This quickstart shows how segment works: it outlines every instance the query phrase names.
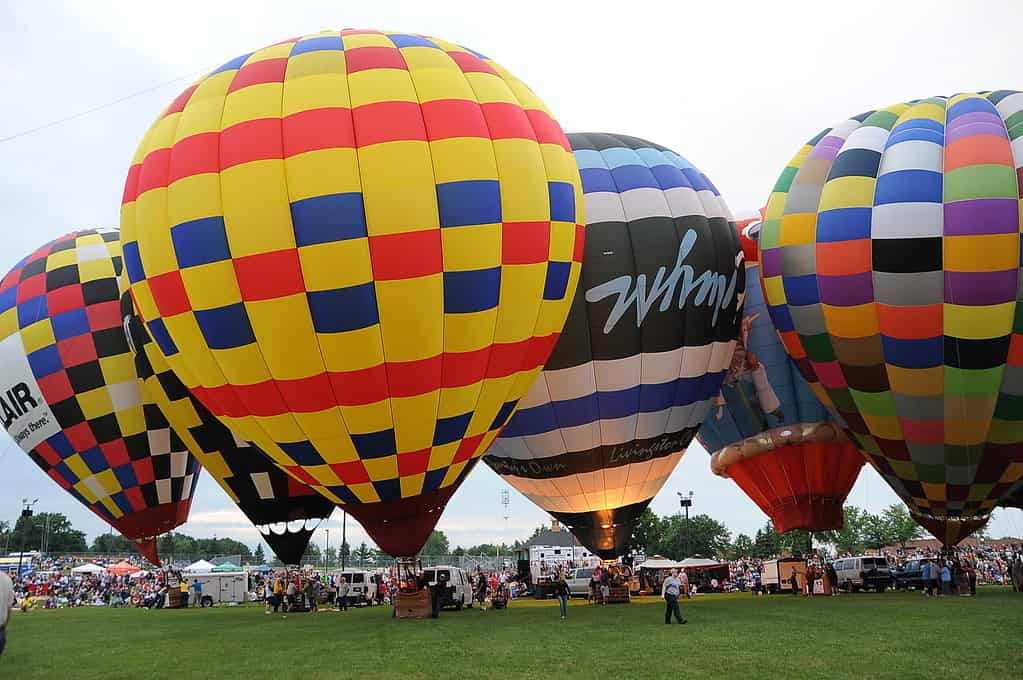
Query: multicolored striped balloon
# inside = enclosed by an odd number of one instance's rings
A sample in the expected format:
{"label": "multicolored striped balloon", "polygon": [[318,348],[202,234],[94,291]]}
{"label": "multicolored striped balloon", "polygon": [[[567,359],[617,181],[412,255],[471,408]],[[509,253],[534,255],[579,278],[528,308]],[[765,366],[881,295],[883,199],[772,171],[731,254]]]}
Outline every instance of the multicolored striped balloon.
{"label": "multicolored striped balloon", "polygon": [[541,375],[484,460],[509,483],[562,522],[593,552],[609,559],[626,552],[637,519],[673,471],[707,413],[732,354],[744,284],[738,240],[727,206],[707,176],[674,151],[638,138],[600,133],[568,134],[580,170],[586,204],[587,234],[581,281],[564,332]]}
{"label": "multicolored striped balloon", "polygon": [[998,501],[1023,475],[1023,312],[1020,276],[1021,186],[1023,182],[1023,94],[1009,91],[960,94],[904,103],[858,115],[820,133],[803,147],[783,172],[771,196],[760,241],[763,283],[772,318],[789,352],[820,399],[833,410],[877,470],[909,506],[917,520],[946,544],[955,544],[985,522]]}
{"label": "multicolored striped balloon", "polygon": [[754,216],[737,215],[736,226],[744,253],[747,285],[740,333],[731,365],[715,403],[696,437],[711,454],[711,469],[715,474],[732,479],[771,519],[776,529],[783,533],[792,529],[824,531],[842,528],[844,521],[843,505],[864,464],[864,457],[840,430],[807,385],[788,356],[769,317],[759,278],[758,243],[763,217],[758,211]]}
{"label": "multicolored striped balloon", "polygon": [[561,333],[577,283],[583,244],[580,178],[564,133],[536,95],[500,65],[473,50],[421,35],[348,29],[289,40],[231,60],[183,92],[150,128],[138,149],[126,182],[122,210],[125,267],[137,310],[174,371],[204,405],[232,431],[267,453],[288,473],[337,503],[344,503],[385,551],[405,557],[421,548],[450,496],[490,445],[532,383]]}
{"label": "multicolored striped balloon", "polygon": [[121,321],[118,279],[123,264],[117,230],[89,229],[70,233],[33,251],[0,280],[0,403],[4,428],[41,469],[67,492],[128,538],[151,562],[159,564],[154,538],[186,522],[200,468],[154,402],[143,395]]}

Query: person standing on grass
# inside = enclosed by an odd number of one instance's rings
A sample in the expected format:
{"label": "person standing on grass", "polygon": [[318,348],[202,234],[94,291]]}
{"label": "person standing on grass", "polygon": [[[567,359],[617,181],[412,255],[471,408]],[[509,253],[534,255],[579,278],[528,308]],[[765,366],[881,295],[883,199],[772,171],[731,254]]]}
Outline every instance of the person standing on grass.
{"label": "person standing on grass", "polygon": [[972,560],[967,560],[965,567],[966,576],[968,581],[969,591],[969,596],[976,596],[977,576],[976,568]]}
{"label": "person standing on grass", "polygon": [[13,584],[6,572],[0,570],[0,656],[2,656],[6,643],[6,628],[9,621],[10,612],[14,609],[16,603]]}
{"label": "person standing on grass", "polygon": [[189,599],[189,586],[186,578],[181,577],[179,589],[180,591],[180,599],[182,608],[187,608]]}
{"label": "person standing on grass", "polygon": [[564,620],[567,618],[567,605],[570,592],[563,570],[559,574],[555,589],[555,594],[558,599],[559,603],[561,619]]}
{"label": "person standing on grass", "polygon": [[670,624],[673,615],[679,624],[686,624],[687,620],[682,617],[679,606],[678,598],[682,591],[682,583],[677,575],[677,570],[672,570],[671,574],[662,582],[662,598],[666,601],[665,618],[665,624]]}
{"label": "person standing on grass", "polygon": [[201,606],[202,590],[202,583],[198,579],[194,579],[192,584],[193,598],[193,606]]}
{"label": "person standing on grass", "polygon": [[793,596],[799,596],[798,577],[797,572],[795,567],[793,567],[790,574],[789,579]]}
{"label": "person standing on grass", "polygon": [[951,584],[952,578],[951,571],[947,563],[943,560],[940,564],[940,568],[939,573],[941,585],[941,594],[944,596],[951,596]]}
{"label": "person standing on grass", "polygon": [[348,597],[350,589],[347,579],[348,578],[342,577],[340,584],[338,586],[338,604],[340,611],[344,612],[347,611],[348,605]]}
{"label": "person standing on grass", "polygon": [[691,588],[687,572],[683,569],[678,572],[678,578],[681,584],[681,592],[685,595],[686,599],[692,599]]}
{"label": "person standing on grass", "polygon": [[932,574],[933,566],[929,560],[923,560],[921,567],[921,580],[922,578],[924,588],[923,593],[925,597],[930,597],[933,595],[931,578],[932,580]]}

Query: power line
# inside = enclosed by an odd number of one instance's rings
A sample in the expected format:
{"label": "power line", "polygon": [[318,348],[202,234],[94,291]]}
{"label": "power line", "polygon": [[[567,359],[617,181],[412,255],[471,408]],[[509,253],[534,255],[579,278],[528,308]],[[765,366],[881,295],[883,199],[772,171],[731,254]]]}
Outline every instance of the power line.
{"label": "power line", "polygon": [[0,144],[8,142],[97,112],[135,98],[158,90],[183,80],[194,77],[207,71],[207,69],[199,69],[186,74],[134,92],[92,108],[28,129],[0,138]]}

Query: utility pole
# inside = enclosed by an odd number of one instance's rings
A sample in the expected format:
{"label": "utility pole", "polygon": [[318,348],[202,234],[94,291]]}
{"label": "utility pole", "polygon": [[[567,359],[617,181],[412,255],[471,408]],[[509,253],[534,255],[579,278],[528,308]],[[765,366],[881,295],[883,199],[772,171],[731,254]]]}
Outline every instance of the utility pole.
{"label": "utility pole", "polygon": [[691,489],[686,496],[681,492],[677,492],[680,499],[680,505],[684,511],[685,515],[685,537],[684,558],[690,557],[691,547],[690,520],[689,515],[689,509],[692,505],[693,492]]}
{"label": "utility pole", "polygon": [[20,582],[23,558],[31,522],[31,518],[33,515],[33,506],[39,501],[35,498],[30,504],[27,498],[22,500],[23,508],[20,516],[22,520],[22,533],[17,572],[16,577]]}
{"label": "utility pole", "polygon": [[345,549],[347,544],[346,537],[346,527],[347,515],[346,511],[342,510],[343,515],[342,522],[342,540],[340,552],[341,556],[341,570],[344,571],[346,567],[347,557]]}
{"label": "utility pole", "polygon": [[48,552],[48,538],[51,516],[48,512],[45,519],[44,527],[40,547],[40,551],[41,555],[46,555]]}
{"label": "utility pole", "polygon": [[324,556],[325,571],[330,569],[330,534],[329,527],[325,527],[326,537],[326,548]]}

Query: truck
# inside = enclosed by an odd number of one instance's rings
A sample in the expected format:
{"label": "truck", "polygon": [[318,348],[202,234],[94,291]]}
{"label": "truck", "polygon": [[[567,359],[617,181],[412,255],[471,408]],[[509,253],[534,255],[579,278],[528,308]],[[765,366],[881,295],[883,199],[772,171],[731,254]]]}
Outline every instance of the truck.
{"label": "truck", "polygon": [[790,577],[793,567],[797,572],[798,586],[800,590],[805,586],[806,580],[807,563],[805,559],[792,557],[787,557],[763,562],[761,574],[761,583],[768,593],[792,592]]}

